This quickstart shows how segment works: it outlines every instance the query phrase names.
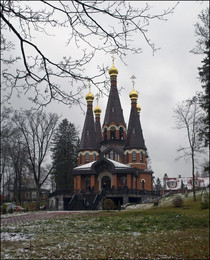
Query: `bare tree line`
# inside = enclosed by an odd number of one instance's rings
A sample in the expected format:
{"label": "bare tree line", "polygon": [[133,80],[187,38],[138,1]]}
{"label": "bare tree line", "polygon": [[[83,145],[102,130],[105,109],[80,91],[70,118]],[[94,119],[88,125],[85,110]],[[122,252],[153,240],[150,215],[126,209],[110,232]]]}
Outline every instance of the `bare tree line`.
{"label": "bare tree line", "polygon": [[[40,198],[40,189],[45,183],[51,172],[52,172],[53,166],[46,162],[47,157],[50,151],[52,135],[53,135],[59,118],[56,114],[51,113],[47,114],[41,111],[24,111],[18,112],[3,108],[1,121],[2,123],[2,130],[1,141],[2,145],[1,150],[1,188],[4,189],[4,185],[8,184],[13,191],[14,189],[15,196],[18,201],[21,202],[21,190],[23,187],[36,188],[36,197],[37,205],[39,208]],[[6,112],[7,116],[4,116]]]}

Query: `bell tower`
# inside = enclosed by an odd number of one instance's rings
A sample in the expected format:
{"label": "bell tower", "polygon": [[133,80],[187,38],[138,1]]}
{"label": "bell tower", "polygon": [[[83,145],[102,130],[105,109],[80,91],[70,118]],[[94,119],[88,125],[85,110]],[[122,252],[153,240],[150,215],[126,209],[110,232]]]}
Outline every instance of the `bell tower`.
{"label": "bell tower", "polygon": [[135,81],[135,76],[132,76],[133,89],[130,93],[129,96],[131,100],[131,108],[129,121],[126,142],[124,147],[125,161],[126,163],[132,165],[130,166],[135,167],[143,170],[147,169],[147,156],[145,142],[143,136],[140,120],[140,115],[141,107],[137,105],[138,93],[134,88]]}
{"label": "bell tower", "polygon": [[87,110],[81,138],[79,154],[78,155],[78,165],[82,165],[96,160],[98,159],[99,152],[99,148],[97,145],[97,137],[95,127],[93,112],[92,105],[94,98],[93,94],[90,91],[90,85],[89,88],[89,92],[86,96],[87,106]]}
{"label": "bell tower", "polygon": [[104,122],[102,126],[102,150],[111,145],[118,146],[124,146],[126,137],[126,125],[124,119],[123,113],[117,87],[117,81],[118,69],[115,67],[114,62],[114,58],[112,55],[112,66],[109,70],[110,80],[111,85],[105,115]]}

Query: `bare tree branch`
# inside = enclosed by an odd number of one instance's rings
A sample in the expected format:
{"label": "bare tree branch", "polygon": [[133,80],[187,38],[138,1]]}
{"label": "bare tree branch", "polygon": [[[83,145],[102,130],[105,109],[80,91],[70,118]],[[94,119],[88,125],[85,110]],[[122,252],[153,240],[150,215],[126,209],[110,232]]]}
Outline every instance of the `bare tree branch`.
{"label": "bare tree branch", "polygon": [[[19,95],[27,94],[29,99],[40,106],[47,105],[53,100],[57,100],[69,105],[76,104],[80,104],[82,90],[86,88],[87,78],[102,93],[106,94],[108,87],[108,81],[104,76],[107,70],[103,65],[99,65],[94,71],[93,75],[90,75],[87,70],[90,64],[98,53],[106,54],[115,49],[118,55],[122,60],[128,52],[135,53],[141,53],[141,47],[137,48],[133,42],[133,37],[134,33],[138,33],[140,43],[146,41],[152,51],[156,51],[157,49],[147,36],[147,28],[152,20],[165,20],[169,15],[173,13],[177,4],[159,14],[151,14],[150,6],[147,4],[140,9],[132,7],[130,2],[120,1],[81,1],[77,0],[73,1],[47,1],[43,0],[38,2],[12,1],[1,1],[0,8],[1,25],[2,33],[1,42],[3,43],[2,50],[3,69],[2,70],[2,85],[6,93],[2,101],[9,100],[15,89]],[[49,57],[46,51],[42,50],[41,46],[37,43],[37,39],[44,34],[48,37],[56,37],[57,30],[65,30],[64,37],[67,46],[72,55],[64,57],[58,62],[55,57]],[[16,57],[8,57],[7,51],[11,53],[12,49],[16,50],[20,50],[20,56]],[[18,39],[18,47],[14,40],[13,43],[6,41],[7,34]],[[56,52],[61,50],[63,46],[57,46]],[[80,54],[74,54],[78,47]],[[52,36],[54,31],[55,36]]]}

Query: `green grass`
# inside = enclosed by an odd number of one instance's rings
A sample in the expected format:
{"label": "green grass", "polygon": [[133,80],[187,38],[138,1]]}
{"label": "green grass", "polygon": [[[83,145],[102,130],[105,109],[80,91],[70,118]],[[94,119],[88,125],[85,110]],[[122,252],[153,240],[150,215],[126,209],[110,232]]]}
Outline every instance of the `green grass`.
{"label": "green grass", "polygon": [[196,202],[193,202],[191,197],[184,198],[185,202],[183,208],[174,208],[170,203],[166,204],[161,203],[159,207],[145,210],[134,210],[102,212],[77,213],[60,217],[13,225],[2,226],[2,232],[19,233],[32,236],[30,240],[16,241],[2,241],[1,247],[1,259],[51,259],[55,258],[70,259],[106,259],[110,258],[117,259],[133,259],[138,258],[149,259],[153,258],[168,259],[170,258],[175,259],[179,258],[186,259],[209,259],[209,209],[201,209],[201,199],[199,195]]}

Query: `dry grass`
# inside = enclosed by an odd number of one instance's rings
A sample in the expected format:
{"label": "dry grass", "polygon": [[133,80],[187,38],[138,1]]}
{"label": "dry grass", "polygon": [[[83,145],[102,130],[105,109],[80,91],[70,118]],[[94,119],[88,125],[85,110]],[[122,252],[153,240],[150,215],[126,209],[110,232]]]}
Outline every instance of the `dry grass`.
{"label": "dry grass", "polygon": [[[154,258],[167,259],[209,259],[209,209],[202,210],[200,206],[200,197],[196,203],[188,197],[183,208],[173,208],[171,205],[143,210],[138,210],[84,213],[77,213],[60,217],[53,219],[41,220],[31,223],[18,224],[2,227],[2,232],[6,232],[17,236],[22,234],[24,240],[20,241],[13,241],[3,240],[1,246],[1,259],[89,259],[148,259]],[[24,235],[31,239],[24,239]]]}

